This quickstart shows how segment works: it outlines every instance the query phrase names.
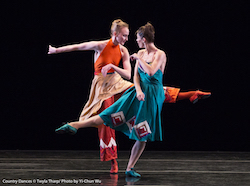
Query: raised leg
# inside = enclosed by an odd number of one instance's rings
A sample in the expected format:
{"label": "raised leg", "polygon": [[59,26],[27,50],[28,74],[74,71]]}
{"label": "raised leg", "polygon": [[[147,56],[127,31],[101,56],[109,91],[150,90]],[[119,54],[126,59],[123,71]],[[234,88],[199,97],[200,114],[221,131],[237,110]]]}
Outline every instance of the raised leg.
{"label": "raised leg", "polygon": [[177,99],[177,101],[186,99],[190,99],[196,92],[197,91],[190,91],[186,92],[179,92]]}
{"label": "raised leg", "polygon": [[198,90],[196,91],[180,92],[179,93],[177,99],[177,101],[185,99],[189,99],[191,103],[192,102],[194,105],[197,101],[198,103],[198,100],[207,98],[211,96],[211,92],[203,92]]}
{"label": "raised leg", "polygon": [[56,133],[61,134],[67,133],[71,134],[75,134],[79,128],[96,127],[100,125],[104,122],[99,115],[95,115],[97,116],[94,116],[90,118],[83,121],[72,122],[64,125],[61,127],[55,130]]}

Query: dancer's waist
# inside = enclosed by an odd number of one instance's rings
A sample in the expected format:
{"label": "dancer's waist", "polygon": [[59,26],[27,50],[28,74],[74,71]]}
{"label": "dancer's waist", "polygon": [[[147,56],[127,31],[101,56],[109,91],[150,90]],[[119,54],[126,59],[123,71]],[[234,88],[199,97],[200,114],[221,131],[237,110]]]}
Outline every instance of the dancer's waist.
{"label": "dancer's waist", "polygon": [[[102,74],[102,72],[94,72],[94,75],[98,75]],[[106,74],[114,74],[116,72],[109,72]]]}

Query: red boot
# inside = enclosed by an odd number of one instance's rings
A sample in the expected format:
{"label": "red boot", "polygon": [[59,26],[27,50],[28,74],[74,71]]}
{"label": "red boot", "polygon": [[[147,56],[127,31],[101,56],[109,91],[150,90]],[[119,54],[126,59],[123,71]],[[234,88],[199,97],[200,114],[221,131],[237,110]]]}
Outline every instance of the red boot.
{"label": "red boot", "polygon": [[204,92],[197,90],[193,96],[191,96],[189,100],[191,100],[189,101],[193,103],[193,104],[197,103],[199,99],[205,99],[211,96],[211,92]]}
{"label": "red boot", "polygon": [[117,174],[118,172],[118,164],[116,160],[117,159],[112,159],[111,162],[111,167],[110,174]]}

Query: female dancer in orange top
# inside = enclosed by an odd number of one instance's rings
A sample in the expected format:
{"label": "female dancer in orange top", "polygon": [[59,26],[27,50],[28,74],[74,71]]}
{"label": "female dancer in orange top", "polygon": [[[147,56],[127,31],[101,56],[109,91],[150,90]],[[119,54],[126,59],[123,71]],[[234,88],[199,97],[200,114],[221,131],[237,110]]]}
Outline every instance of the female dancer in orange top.
{"label": "female dancer in orange top", "polygon": [[[49,50],[48,54],[53,54],[65,52],[89,50],[95,50],[94,58],[95,64],[94,62],[95,75],[92,84],[88,102],[85,105],[80,116],[79,121],[83,121],[91,116],[99,113],[106,108],[113,104],[115,99],[118,99],[120,93],[125,92],[125,90],[134,85],[131,82],[123,80],[123,78],[127,79],[131,79],[131,67],[130,63],[128,50],[123,46],[128,39],[129,31],[128,24],[119,19],[112,21],[111,32],[111,38],[107,40],[99,41],[93,41],[77,44],[65,46],[57,48],[49,46]],[[98,128],[98,132],[100,140],[100,153],[101,161],[107,161],[111,160],[111,168],[110,173],[118,173],[117,156],[117,146],[115,140],[115,131],[112,129],[101,124]],[[123,69],[118,66],[122,58]]]}

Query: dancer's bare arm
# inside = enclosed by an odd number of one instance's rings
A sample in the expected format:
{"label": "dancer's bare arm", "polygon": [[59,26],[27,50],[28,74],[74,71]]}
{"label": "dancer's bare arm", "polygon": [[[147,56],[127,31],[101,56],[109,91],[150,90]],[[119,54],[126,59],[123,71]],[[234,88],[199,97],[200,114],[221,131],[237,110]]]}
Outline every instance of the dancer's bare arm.
{"label": "dancer's bare arm", "polygon": [[136,88],[136,92],[137,96],[136,94],[138,100],[140,101],[144,101],[145,96],[143,92],[142,91],[140,84],[140,76],[138,72],[138,66],[139,62],[137,60],[134,70],[134,79],[133,77],[135,88]]}
{"label": "dancer's bare arm", "polygon": [[76,44],[68,45],[60,47],[57,48],[50,45],[49,46],[48,54],[54,54],[68,52],[77,51],[92,50],[99,51],[103,48],[106,41],[89,41],[91,42],[87,42]]}
{"label": "dancer's bare arm", "polygon": [[158,50],[155,56],[155,58],[151,65],[147,64],[140,56],[141,56],[140,53],[142,51],[139,51],[137,55],[136,53],[132,55],[131,56],[131,57],[139,61],[140,64],[144,70],[149,76],[153,76],[158,70],[159,68],[163,73],[164,71],[164,70],[166,62],[166,56],[164,52],[159,50]]}

